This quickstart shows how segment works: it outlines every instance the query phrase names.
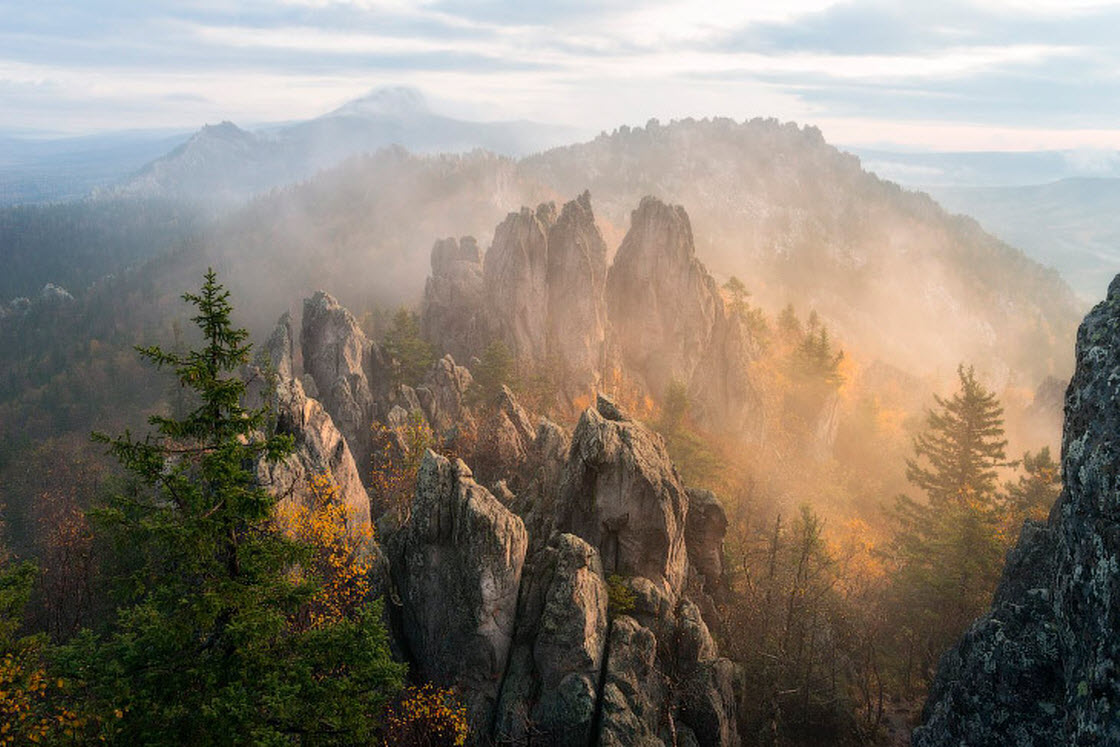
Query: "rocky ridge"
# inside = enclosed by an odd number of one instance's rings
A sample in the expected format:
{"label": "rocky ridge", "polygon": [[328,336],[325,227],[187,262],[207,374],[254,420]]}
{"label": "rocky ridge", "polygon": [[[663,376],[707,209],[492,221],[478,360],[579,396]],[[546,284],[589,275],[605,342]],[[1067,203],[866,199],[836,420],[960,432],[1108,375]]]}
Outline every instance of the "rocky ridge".
{"label": "rocky ridge", "polygon": [[[427,283],[422,313],[423,327],[436,347],[462,356],[478,356],[489,341],[502,340],[528,373],[536,373],[543,362],[563,401],[588,396],[620,372],[644,394],[661,399],[674,381],[686,386],[698,417],[708,425],[750,436],[758,422],[759,400],[748,375],[748,365],[757,355],[757,345],[737,315],[726,309],[718,286],[696,255],[691,226],[685,209],[646,196],[631,216],[631,225],[608,270],[606,245],[595,222],[590,194],[585,192],[558,210],[552,202],[512,213],[496,228],[492,245],[483,258],[477,256],[473,239],[462,239],[472,250],[456,250],[453,238],[437,242],[432,251],[432,274]],[[467,259],[452,263],[447,257],[467,255]]]}
{"label": "rocky ridge", "polygon": [[1045,524],[1027,523],[1009,559],[989,612],[973,624],[957,646],[944,656],[913,742],[918,747],[967,744],[983,745],[1120,744],[1120,675],[1120,626],[1116,613],[1120,590],[1120,520],[1117,515],[1120,417],[1120,275],[1111,283],[1107,297],[1087,315],[1077,334],[1075,373],[1065,395],[1065,419],[1062,446],[1063,491]]}
{"label": "rocky ridge", "polygon": [[[718,591],[725,516],[713,495],[684,488],[660,437],[602,395],[584,411],[573,433],[543,419],[537,425],[507,388],[488,406],[466,402],[471,375],[449,355],[435,362],[419,387],[387,385],[385,353],[365,337],[351,315],[326,293],[318,293],[306,302],[300,340],[304,374],[295,360],[290,316],[282,317],[262,356],[261,369],[274,372],[278,429],[295,435],[298,453],[267,476],[274,484],[295,484],[318,470],[345,484],[344,500],[364,503],[369,518],[369,498],[359,478],[349,439],[363,437],[363,417],[393,426],[403,414],[419,413],[438,433],[464,425],[493,430],[491,441],[502,445],[489,472],[502,478],[485,488],[465,462],[428,451],[422,462],[413,501],[404,519],[381,534],[390,588],[389,618],[397,649],[419,676],[462,693],[476,743],[527,744],[738,744],[736,714],[743,687],[741,670],[720,656],[709,626],[716,624],[710,595]],[[627,590],[622,600],[612,599],[611,585]]]}

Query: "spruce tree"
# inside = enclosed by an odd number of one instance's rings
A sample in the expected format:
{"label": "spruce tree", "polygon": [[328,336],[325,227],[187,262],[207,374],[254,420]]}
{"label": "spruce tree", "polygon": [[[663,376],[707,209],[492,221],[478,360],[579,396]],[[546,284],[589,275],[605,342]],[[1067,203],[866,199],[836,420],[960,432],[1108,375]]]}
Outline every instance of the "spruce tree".
{"label": "spruce tree", "polygon": [[915,458],[907,460],[907,479],[928,495],[931,504],[940,506],[953,501],[961,501],[970,496],[993,496],[997,486],[997,468],[1007,466],[1005,452],[1007,442],[1003,437],[1003,410],[993,392],[988,391],[977,381],[973,367],[958,367],[960,390],[947,400],[935,395],[939,410],[930,410],[927,414],[926,431],[915,438],[914,446]]}
{"label": "spruce tree", "polygon": [[960,388],[949,400],[934,396],[939,409],[928,411],[925,431],[914,440],[914,458],[907,461],[907,478],[927,495],[924,502],[900,495],[895,508],[894,553],[898,568],[894,583],[899,608],[905,619],[901,626],[912,633],[918,645],[924,678],[931,676],[939,655],[987,605],[1000,573],[1007,544],[1001,502],[996,492],[998,468],[1006,466],[1002,411],[996,396],[977,381],[973,368],[958,368]]}
{"label": "spruce tree", "polygon": [[392,362],[394,383],[414,385],[421,381],[433,362],[434,358],[431,346],[421,337],[419,321],[415,314],[402,307],[395,314],[383,340],[383,348]]}
{"label": "spruce tree", "polygon": [[278,460],[293,447],[290,437],[265,434],[266,411],[244,409],[245,385],[236,370],[249,359],[247,332],[231,325],[229,295],[209,270],[200,293],[183,295],[199,311],[193,319],[203,336],[201,349],[169,353],[156,346],[139,349],[145,359],[173,370],[181,386],[193,393],[195,407],[182,418],[151,417],[155,433],[143,439],[98,435],[131,476],[130,488],[111,497],[94,518],[114,547],[113,588],[120,608],[104,630],[84,632],[60,652],[60,668],[79,685],[85,708],[102,716],[103,736],[122,744],[212,744],[371,743],[383,702],[399,687],[400,671],[390,659],[378,604],[367,604],[350,617],[312,628],[294,624],[316,591],[316,582],[292,571],[309,558],[308,549],[280,532],[274,520],[275,499],[256,478],[259,460]]}

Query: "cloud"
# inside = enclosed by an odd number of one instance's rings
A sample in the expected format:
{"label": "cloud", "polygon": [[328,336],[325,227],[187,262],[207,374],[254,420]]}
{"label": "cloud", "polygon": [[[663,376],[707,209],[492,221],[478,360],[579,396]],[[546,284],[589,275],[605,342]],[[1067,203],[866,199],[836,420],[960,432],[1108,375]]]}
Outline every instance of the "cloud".
{"label": "cloud", "polygon": [[57,126],[60,108],[72,127],[89,129],[150,123],[190,126],[226,118],[245,123],[313,116],[381,84],[418,86],[449,113],[501,118],[530,118],[599,129],[658,116],[757,115],[836,124],[837,131],[852,132],[844,121],[916,137],[915,122],[952,124],[959,138],[973,127],[1100,133],[1120,114],[1120,55],[1111,37],[1120,23],[1120,10],[1091,0],[999,0],[995,2],[890,3],[879,0],[791,0],[779,4],[713,0],[701,7],[678,0],[543,0],[533,4],[502,0],[247,0],[241,2],[96,0],[52,3],[9,0],[0,27],[0,108],[19,126]]}

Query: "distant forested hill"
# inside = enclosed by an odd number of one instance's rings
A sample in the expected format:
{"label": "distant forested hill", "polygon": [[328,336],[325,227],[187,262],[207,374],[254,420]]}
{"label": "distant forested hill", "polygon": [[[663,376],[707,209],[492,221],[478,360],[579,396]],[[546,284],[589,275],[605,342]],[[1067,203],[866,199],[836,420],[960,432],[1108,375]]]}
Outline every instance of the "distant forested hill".
{"label": "distant forested hill", "polygon": [[149,259],[198,233],[204,223],[201,214],[188,204],[152,199],[85,199],[73,202],[0,208],[0,304],[19,296],[32,297],[47,283],[58,285],[73,293],[81,293],[94,282],[133,263]]}

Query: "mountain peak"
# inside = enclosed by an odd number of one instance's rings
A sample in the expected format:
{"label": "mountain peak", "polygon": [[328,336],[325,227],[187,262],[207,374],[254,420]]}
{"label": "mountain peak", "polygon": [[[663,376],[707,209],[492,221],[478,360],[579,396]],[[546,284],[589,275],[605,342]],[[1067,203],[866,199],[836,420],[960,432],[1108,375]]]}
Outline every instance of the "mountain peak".
{"label": "mountain peak", "polygon": [[375,89],[361,97],[353,100],[330,112],[327,116],[360,116],[367,117],[404,116],[429,113],[427,100],[417,88],[401,86],[399,87],[384,87]]}
{"label": "mountain peak", "polygon": [[202,142],[222,141],[242,143],[256,140],[253,134],[239,127],[232,122],[227,120],[215,125],[206,124],[192,136],[186,145],[195,144]]}

